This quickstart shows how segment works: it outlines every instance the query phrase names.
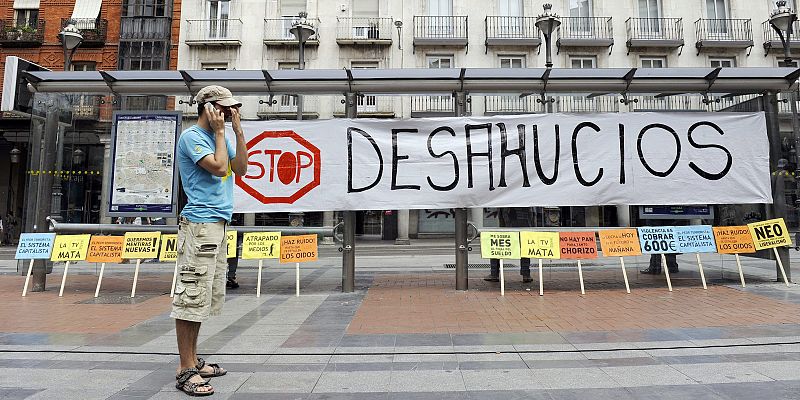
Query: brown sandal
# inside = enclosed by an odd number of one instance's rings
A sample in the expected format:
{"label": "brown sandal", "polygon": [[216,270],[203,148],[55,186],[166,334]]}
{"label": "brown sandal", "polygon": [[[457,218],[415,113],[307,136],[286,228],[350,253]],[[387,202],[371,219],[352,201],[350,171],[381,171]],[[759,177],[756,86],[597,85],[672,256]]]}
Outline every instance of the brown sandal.
{"label": "brown sandal", "polygon": [[[209,381],[205,380],[201,383],[195,382],[191,382],[190,379],[196,375],[201,376],[196,368],[185,368],[176,375],[177,382],[175,387],[190,396],[209,396],[214,394],[214,390],[212,386],[208,384]],[[211,389],[203,392],[197,390],[202,387]]]}
{"label": "brown sandal", "polygon": [[[195,368],[199,371],[199,375],[204,378],[210,378],[223,376],[227,374],[227,371],[222,368],[216,363],[211,363],[207,364],[203,358],[198,358],[198,362]],[[203,372],[202,369],[206,366],[212,367],[213,371],[211,372]]]}

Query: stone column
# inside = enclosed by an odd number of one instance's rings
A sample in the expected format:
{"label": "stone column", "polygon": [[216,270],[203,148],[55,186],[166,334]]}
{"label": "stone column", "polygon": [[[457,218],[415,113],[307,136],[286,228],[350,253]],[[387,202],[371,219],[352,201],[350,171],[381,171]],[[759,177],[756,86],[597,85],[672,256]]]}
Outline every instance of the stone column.
{"label": "stone column", "polygon": [[626,205],[616,205],[617,211],[617,225],[620,227],[627,227],[631,226],[630,206]]}
{"label": "stone column", "polygon": [[[336,224],[335,215],[334,211],[323,211],[323,217],[322,222],[323,226],[333,226]],[[326,245],[333,245],[334,243],[333,237],[324,237],[321,244]]]}
{"label": "stone column", "polygon": [[398,236],[394,243],[397,245],[410,245],[409,232],[410,212],[407,208],[403,210],[398,210],[397,222]]}

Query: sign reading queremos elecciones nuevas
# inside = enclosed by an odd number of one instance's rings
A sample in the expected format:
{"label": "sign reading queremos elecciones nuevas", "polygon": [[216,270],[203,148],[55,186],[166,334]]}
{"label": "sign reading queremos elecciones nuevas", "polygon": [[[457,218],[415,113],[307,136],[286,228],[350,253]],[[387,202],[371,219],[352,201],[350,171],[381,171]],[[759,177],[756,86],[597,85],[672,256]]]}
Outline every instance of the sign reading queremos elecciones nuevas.
{"label": "sign reading queremos elecciones nuevas", "polygon": [[243,121],[249,156],[248,174],[236,177],[235,212],[256,212],[373,209],[423,209],[461,207],[570,206],[633,204],[682,204],[771,203],[768,143],[764,113],[610,113],[606,114],[550,114],[507,116],[409,119],[405,120],[341,119],[314,121]]}

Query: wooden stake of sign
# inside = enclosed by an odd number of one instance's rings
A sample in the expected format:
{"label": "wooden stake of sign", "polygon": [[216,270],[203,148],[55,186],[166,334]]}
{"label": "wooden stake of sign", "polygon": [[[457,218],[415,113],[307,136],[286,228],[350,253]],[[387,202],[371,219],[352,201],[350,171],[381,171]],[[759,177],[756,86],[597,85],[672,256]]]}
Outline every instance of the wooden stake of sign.
{"label": "wooden stake of sign", "polygon": [[629,283],[626,271],[623,257],[619,257],[623,274],[626,291],[629,295],[630,293]]}
{"label": "wooden stake of sign", "polygon": [[542,259],[539,259],[539,269],[538,267],[539,275],[539,295],[543,297],[543,268],[542,263],[543,263]]}
{"label": "wooden stake of sign", "polygon": [[662,267],[665,273],[666,278],[668,286],[669,292],[673,291],[669,274],[669,269],[667,265],[667,261],[664,253],[661,254],[662,263]]}
{"label": "wooden stake of sign", "polygon": [[296,297],[299,297],[300,295],[300,262],[296,263]]}
{"label": "wooden stake of sign", "polygon": [[34,259],[31,259],[29,265],[26,276],[25,283],[22,294],[22,297],[25,297],[27,293],[27,290],[32,272],[32,268],[34,264]]}
{"label": "wooden stake of sign", "polygon": [[503,259],[499,259],[499,275],[501,287],[501,296],[504,296],[504,264]]}
{"label": "wooden stake of sign", "polygon": [[707,290],[707,286],[703,268],[702,265],[699,253],[696,253],[696,257],[702,282],[703,288]]}
{"label": "wooden stake of sign", "polygon": [[740,254],[736,253],[735,256],[742,286],[744,289],[745,285],[745,281],[743,273],[739,255]]}
{"label": "wooden stake of sign", "polygon": [[773,247],[774,253],[776,257],[782,276],[783,279],[787,287],[790,286],[785,272],[784,266],[782,262],[781,258],[778,252],[777,247]]}
{"label": "wooden stake of sign", "polygon": [[137,285],[139,271],[140,267],[141,259],[136,259],[136,264],[132,289],[130,297],[133,298],[135,297],[135,293]]}
{"label": "wooden stake of sign", "polygon": [[258,274],[257,293],[257,297],[260,297],[261,291],[262,270],[263,266],[263,260],[259,258],[258,269]]}
{"label": "wooden stake of sign", "polygon": [[102,280],[106,263],[101,263],[101,269],[98,278],[96,289],[94,296],[96,299],[99,295],[99,292],[101,285]]}
{"label": "wooden stake of sign", "polygon": [[59,293],[59,297],[63,297],[63,292],[65,285],[68,270],[70,263],[70,261],[66,261],[64,273],[63,273],[61,285]]}
{"label": "wooden stake of sign", "polygon": [[581,261],[579,258],[577,262],[578,268],[579,278],[580,282],[581,292],[582,295],[585,295],[584,283],[582,271],[582,266]]}
{"label": "wooden stake of sign", "polygon": [[176,260],[174,268],[174,272],[172,282],[170,294],[170,298],[174,298],[175,289],[177,281],[178,271],[178,264],[177,260]]}

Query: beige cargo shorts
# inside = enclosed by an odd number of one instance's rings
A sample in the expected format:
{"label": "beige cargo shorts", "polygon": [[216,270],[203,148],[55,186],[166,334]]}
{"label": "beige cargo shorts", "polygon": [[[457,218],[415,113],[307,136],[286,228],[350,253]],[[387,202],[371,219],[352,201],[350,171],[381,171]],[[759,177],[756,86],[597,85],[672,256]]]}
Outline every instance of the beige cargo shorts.
{"label": "beige cargo shorts", "polygon": [[177,241],[177,259],[179,276],[177,280],[172,309],[170,316],[176,319],[198,322],[204,322],[208,317],[221,314],[225,298],[225,284],[227,268],[226,222],[222,221],[211,223],[194,223],[180,217]]}

